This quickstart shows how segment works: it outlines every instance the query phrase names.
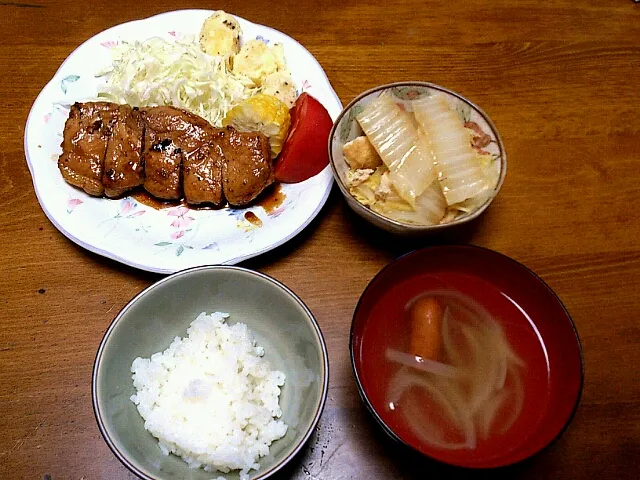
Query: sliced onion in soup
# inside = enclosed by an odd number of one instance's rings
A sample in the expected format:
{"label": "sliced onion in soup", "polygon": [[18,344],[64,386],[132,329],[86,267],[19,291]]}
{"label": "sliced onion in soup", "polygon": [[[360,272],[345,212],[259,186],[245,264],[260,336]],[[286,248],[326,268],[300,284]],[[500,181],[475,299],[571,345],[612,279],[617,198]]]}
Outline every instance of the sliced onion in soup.
{"label": "sliced onion in soup", "polygon": [[420,371],[446,377],[454,378],[460,374],[457,369],[449,365],[414,355],[391,349],[387,349],[385,355],[387,359],[399,364],[416,369]]}

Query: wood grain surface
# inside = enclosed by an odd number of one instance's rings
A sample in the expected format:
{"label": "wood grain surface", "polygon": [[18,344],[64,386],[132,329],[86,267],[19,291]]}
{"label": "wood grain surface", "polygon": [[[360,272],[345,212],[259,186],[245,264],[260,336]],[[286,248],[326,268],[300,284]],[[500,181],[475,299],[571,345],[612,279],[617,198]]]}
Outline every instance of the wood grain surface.
{"label": "wood grain surface", "polygon": [[[640,190],[640,6],[631,0],[568,1],[558,0],[376,1],[233,1],[79,2],[23,0],[0,2],[0,472],[0,479],[134,479],[105,445],[92,412],[90,382],[95,352],[109,323],[130,298],[161,276],[135,270],[88,252],[66,239],[46,218],[37,201],[23,151],[24,124],[34,99],[62,62],[80,43],[110,26],[180,8],[221,9],[282,31],[301,42],[320,62],[344,105],[363,90],[385,82],[412,79],[435,82],[458,92],[480,105],[498,126],[508,153],[508,172],[501,194],[478,222],[463,232],[417,241],[399,241],[368,226],[351,213],[335,187],[320,215],[297,237],[273,251],[241,264],[276,277],[298,293],[317,317],[328,343],[331,371],[329,400],[314,437],[279,479],[420,479],[455,473],[465,478],[579,479],[640,479]],[[359,399],[349,361],[348,334],[354,307],[365,286],[382,267],[407,250],[436,243],[471,243],[497,250],[529,266],[555,290],[574,319],[582,341],[586,370],[582,401],[571,426],[561,438],[542,453],[516,466],[489,472],[458,471],[420,459],[390,444],[371,421]]]}

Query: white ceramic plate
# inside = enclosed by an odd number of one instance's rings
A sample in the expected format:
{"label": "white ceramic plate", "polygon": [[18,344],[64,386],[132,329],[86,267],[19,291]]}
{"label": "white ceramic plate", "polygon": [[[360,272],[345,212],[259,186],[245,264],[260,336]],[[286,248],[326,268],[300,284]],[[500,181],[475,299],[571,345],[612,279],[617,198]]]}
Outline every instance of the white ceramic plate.
{"label": "white ceramic plate", "polygon": [[[204,10],[184,10],[161,14],[147,19],[116,26],[98,34],[81,45],[68,57],[34,102],[25,128],[25,153],[39,202],[49,219],[67,237],[88,250],[140,269],[161,273],[170,273],[190,267],[212,264],[234,264],[270,250],[282,244],[304,229],[319,212],[326,201],[334,179],[329,167],[304,183],[280,185],[284,200],[275,210],[256,205],[245,209],[196,210],[181,206],[164,209],[155,209],[128,197],[116,200],[92,197],[66,183],[57,168],[64,123],[68,115],[68,109],[60,105],[96,96],[98,87],[103,80],[94,75],[111,62],[110,48],[122,40],[144,40],[153,36],[168,38],[186,34],[198,35],[202,22],[213,12]],[[268,43],[283,43],[287,63],[299,92],[307,91],[324,105],[334,120],[343,108],[319,63],[302,45],[281,32],[239,18],[244,40],[259,38]]]}

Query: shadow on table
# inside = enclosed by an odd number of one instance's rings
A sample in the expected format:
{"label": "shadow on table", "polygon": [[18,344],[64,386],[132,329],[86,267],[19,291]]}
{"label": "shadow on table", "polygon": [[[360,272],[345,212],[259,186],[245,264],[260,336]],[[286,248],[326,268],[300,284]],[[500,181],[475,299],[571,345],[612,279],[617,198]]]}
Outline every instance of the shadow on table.
{"label": "shadow on table", "polygon": [[[275,480],[318,480],[349,479],[422,480],[426,478],[449,478],[454,475],[459,479],[477,479],[550,478],[545,472],[549,467],[547,449],[532,458],[511,466],[495,469],[474,470],[450,466],[427,458],[407,447],[392,440],[386,435],[362,404],[358,408],[348,409],[347,418],[331,418],[332,413],[326,411],[309,441],[291,462],[271,478]],[[331,442],[327,441],[325,430],[333,431],[352,423],[353,430],[343,437],[333,438]],[[341,455],[340,450],[347,451]]]}
{"label": "shadow on table", "polygon": [[338,230],[330,234],[350,238],[350,243],[356,243],[366,248],[388,254],[389,258],[394,259],[419,248],[441,245],[462,245],[470,243],[478,227],[483,220],[483,216],[465,224],[447,229],[440,232],[423,236],[404,237],[392,234],[372,225],[354,212],[346,205],[338,188],[334,185],[328,200],[320,213],[304,230],[280,246],[259,256],[242,262],[245,267],[259,270],[270,264],[294,253],[313,237],[317,232],[321,224],[326,221],[325,216],[331,216],[336,217],[341,224],[331,227]]}
{"label": "shadow on table", "polygon": [[400,236],[389,233],[374,226],[345,206],[343,216],[350,234],[377,249],[387,251],[396,258],[414,250],[430,246],[468,244],[472,239],[476,230],[483,220],[483,215],[467,223],[449,228],[435,233],[418,236]]}
{"label": "shadow on table", "polygon": [[[346,236],[370,249],[388,253],[391,259],[401,256],[414,250],[430,246],[465,244],[470,243],[478,226],[483,220],[484,214],[468,223],[433,234],[415,237],[405,237],[391,234],[374,226],[357,215],[346,205],[338,188],[334,185],[327,201],[317,216],[303,230],[281,245],[269,251],[252,258],[242,261],[238,265],[255,270],[261,270],[293,254],[312,238],[329,216],[338,218],[337,232],[331,232],[332,235]],[[151,284],[167,275],[143,271],[89,251],[70,241],[79,253],[85,256],[91,261],[107,268],[139,279],[145,283]]]}

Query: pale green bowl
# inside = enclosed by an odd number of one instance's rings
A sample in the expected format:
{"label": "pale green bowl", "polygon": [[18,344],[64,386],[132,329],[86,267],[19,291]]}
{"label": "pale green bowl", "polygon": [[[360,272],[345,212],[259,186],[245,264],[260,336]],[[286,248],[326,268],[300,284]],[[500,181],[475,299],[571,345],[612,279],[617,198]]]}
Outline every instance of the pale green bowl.
{"label": "pale green bowl", "polygon": [[[144,429],[144,422],[130,398],[135,393],[130,368],[135,357],[148,357],[153,353],[165,350],[176,336],[185,336],[188,325],[202,312],[220,311],[230,313],[229,323],[245,322],[254,333],[272,367],[285,373],[286,381],[280,396],[280,404],[283,411],[282,420],[290,426],[286,435],[272,444],[269,455],[260,460],[260,470],[251,472],[251,479],[264,479],[278,471],[299,451],[310,436],[320,417],[326,400],[328,385],[328,360],[326,348],[320,329],[311,312],[295,294],[282,284],[266,275],[240,267],[226,266],[205,266],[179,272],[163,279],[144,290],[129,302],[116,317],[107,331],[97,352],[93,374],[92,391],[94,412],[100,429],[109,447],[124,465],[141,478],[157,480],[174,479],[209,480],[218,476],[217,472],[190,469],[184,461],[174,455],[164,456],[159,449],[157,440]],[[239,478],[237,473],[223,475],[230,480]]]}

